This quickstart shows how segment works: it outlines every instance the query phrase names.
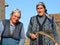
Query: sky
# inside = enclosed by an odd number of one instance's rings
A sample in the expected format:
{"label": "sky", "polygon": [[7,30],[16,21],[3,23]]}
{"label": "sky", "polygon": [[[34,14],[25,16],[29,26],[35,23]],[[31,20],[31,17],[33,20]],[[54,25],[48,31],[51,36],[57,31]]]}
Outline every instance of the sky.
{"label": "sky", "polygon": [[44,2],[46,6],[48,14],[55,14],[60,13],[60,5],[59,7],[60,3],[59,5],[60,1],[60,0],[5,0],[5,1],[9,6],[5,8],[5,18],[8,19],[10,18],[10,12],[11,14],[12,10],[17,9],[17,8],[21,10],[21,17],[20,21],[23,23],[25,32],[25,34],[28,28],[28,25],[31,17],[37,15],[36,8],[36,4],[39,2]]}

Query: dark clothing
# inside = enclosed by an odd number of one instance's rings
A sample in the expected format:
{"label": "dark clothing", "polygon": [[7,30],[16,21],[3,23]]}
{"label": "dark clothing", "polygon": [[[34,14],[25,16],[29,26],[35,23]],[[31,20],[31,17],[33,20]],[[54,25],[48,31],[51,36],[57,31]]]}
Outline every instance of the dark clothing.
{"label": "dark clothing", "polygon": [[[2,21],[3,23],[4,29],[2,33],[2,39],[0,44],[5,45],[24,45],[25,36],[24,32],[23,23],[19,22],[18,21],[15,25],[11,25],[10,22],[10,20],[4,20]],[[23,35],[23,36],[22,37],[22,35]]]}
{"label": "dark clothing", "polygon": [[5,25],[4,30],[2,34],[2,38],[12,38],[18,40],[20,40],[20,35],[22,27],[23,24],[20,22],[18,22],[15,26],[15,28],[12,34],[11,35],[10,28],[10,21],[8,20],[4,20],[3,23],[4,27]]}
{"label": "dark clothing", "polygon": [[[51,31],[53,32],[49,34],[52,34],[54,36],[56,41],[57,41],[58,37],[57,33],[56,32],[56,26],[54,20],[53,21],[53,27],[52,24],[46,15],[45,15],[41,17],[37,16],[35,16],[31,17],[30,22],[28,27],[27,36],[28,37],[30,38],[30,44],[31,45],[54,45],[53,41],[47,37],[45,36],[40,36],[40,35],[36,38],[38,39],[33,39],[35,40],[31,39],[29,35],[31,34],[29,33],[34,33],[35,35],[36,32],[43,31]],[[51,19],[53,18],[51,17],[50,17]]]}

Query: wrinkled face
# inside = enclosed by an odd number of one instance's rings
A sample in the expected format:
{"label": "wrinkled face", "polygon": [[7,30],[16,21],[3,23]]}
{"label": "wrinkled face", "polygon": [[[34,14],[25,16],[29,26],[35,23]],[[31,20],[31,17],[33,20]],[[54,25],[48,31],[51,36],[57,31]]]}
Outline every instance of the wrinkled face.
{"label": "wrinkled face", "polygon": [[45,11],[44,7],[42,5],[38,5],[37,7],[37,11],[38,15],[42,15],[40,16],[44,15]]}
{"label": "wrinkled face", "polygon": [[20,13],[17,12],[12,14],[10,19],[13,24],[17,23],[19,21],[20,17]]}

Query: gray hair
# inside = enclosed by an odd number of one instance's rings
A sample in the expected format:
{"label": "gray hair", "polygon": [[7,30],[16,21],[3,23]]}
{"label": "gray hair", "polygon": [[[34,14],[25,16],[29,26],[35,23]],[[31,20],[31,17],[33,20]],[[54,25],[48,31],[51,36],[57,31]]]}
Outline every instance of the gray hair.
{"label": "gray hair", "polygon": [[20,13],[21,16],[21,11],[19,9],[15,9],[11,12],[11,16],[12,15],[16,12]]}

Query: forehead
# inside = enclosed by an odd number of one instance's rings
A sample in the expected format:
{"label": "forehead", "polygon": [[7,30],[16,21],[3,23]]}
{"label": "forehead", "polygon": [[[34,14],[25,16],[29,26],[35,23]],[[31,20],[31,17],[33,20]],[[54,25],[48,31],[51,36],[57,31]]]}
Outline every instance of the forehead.
{"label": "forehead", "polygon": [[20,13],[16,12],[12,14],[12,17],[16,17],[20,18]]}
{"label": "forehead", "polygon": [[38,5],[37,8],[45,8],[41,5]]}
{"label": "forehead", "polygon": [[16,12],[12,14],[15,16],[20,16],[20,13]]}

